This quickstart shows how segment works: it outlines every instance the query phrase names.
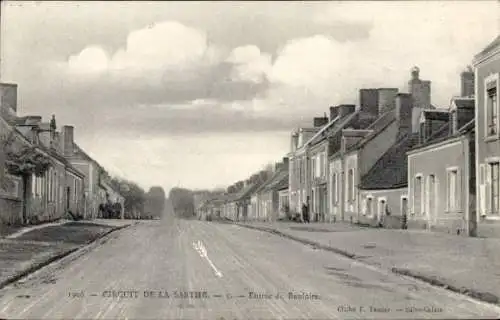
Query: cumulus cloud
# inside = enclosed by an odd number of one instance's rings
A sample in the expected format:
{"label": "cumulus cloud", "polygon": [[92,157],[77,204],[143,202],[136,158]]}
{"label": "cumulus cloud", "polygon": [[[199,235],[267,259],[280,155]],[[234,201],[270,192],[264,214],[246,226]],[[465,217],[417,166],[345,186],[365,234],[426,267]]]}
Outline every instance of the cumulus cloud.
{"label": "cumulus cloud", "polygon": [[246,81],[258,83],[263,82],[271,66],[271,58],[270,54],[262,53],[258,47],[254,45],[248,45],[234,48],[227,59],[228,62],[233,64],[234,66],[231,79],[237,81]]}
{"label": "cumulus cloud", "polygon": [[490,27],[496,24],[497,18],[494,14],[497,4],[479,6],[475,3],[439,2],[393,3],[371,2],[367,3],[335,2],[317,15],[316,20],[326,26],[339,21],[345,21],[349,23],[365,23],[371,26],[369,38],[348,42],[340,42],[322,35],[294,40],[284,45],[270,71],[270,80],[277,82],[300,87],[316,97],[330,97],[333,102],[355,99],[355,89],[372,86],[389,86],[404,89],[412,65],[418,65],[421,69],[422,77],[433,81],[433,99],[439,104],[445,104],[453,94],[457,94],[459,79],[459,72],[472,61],[473,55],[497,35],[497,30]]}
{"label": "cumulus cloud", "polygon": [[[495,3],[480,5],[465,2],[369,3],[336,2],[326,4],[313,18],[317,24],[327,29],[340,23],[370,26],[369,36],[365,38],[354,38],[350,41],[341,41],[324,33],[290,40],[282,44],[278,51],[266,53],[253,43],[230,49],[210,42],[205,32],[174,21],[159,23],[130,33],[125,46],[112,54],[94,46],[89,47],[69,59],[68,64],[73,73],[81,72],[81,76],[92,74],[100,77],[100,81],[88,81],[84,90],[74,96],[72,102],[121,108],[125,105],[141,105],[146,107],[134,111],[138,118],[149,112],[154,116],[137,127],[146,127],[147,121],[158,122],[157,128],[161,128],[160,121],[171,121],[162,116],[156,117],[158,110],[175,110],[170,118],[180,117],[178,121],[172,120],[167,131],[192,132],[198,130],[245,130],[251,126],[267,130],[278,122],[289,126],[315,114],[322,114],[330,105],[340,103],[356,103],[359,89],[365,87],[397,87],[405,92],[411,66],[418,65],[421,70],[421,77],[432,81],[432,101],[439,106],[446,106],[451,96],[458,92],[459,73],[471,60],[474,54],[496,36],[496,30],[490,26],[496,24]],[[221,126],[225,121],[232,121],[235,125]],[[202,116],[203,125],[193,120]],[[72,86],[71,80],[65,79],[65,85]],[[257,119],[263,121],[263,125],[257,124]],[[183,109],[192,113],[185,115]]]}

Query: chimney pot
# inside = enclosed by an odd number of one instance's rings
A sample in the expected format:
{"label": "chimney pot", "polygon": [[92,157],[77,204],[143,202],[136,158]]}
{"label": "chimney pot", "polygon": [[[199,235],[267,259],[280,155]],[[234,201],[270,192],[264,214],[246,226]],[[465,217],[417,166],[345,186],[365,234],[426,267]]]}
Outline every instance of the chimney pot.
{"label": "chimney pot", "polygon": [[70,157],[73,155],[74,147],[74,127],[72,126],[67,125],[63,126],[63,133],[62,131],[63,139],[63,155],[66,157]]}

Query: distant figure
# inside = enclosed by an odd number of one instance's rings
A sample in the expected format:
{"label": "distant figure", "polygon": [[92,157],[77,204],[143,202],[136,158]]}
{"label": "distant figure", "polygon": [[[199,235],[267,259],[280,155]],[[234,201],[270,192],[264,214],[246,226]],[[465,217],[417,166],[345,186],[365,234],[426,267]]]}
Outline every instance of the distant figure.
{"label": "distant figure", "polygon": [[303,203],[302,208],[302,212],[304,223],[308,223],[310,222],[309,215],[309,198],[307,198],[306,203]]}
{"label": "distant figure", "polygon": [[105,218],[105,205],[101,203],[102,204],[99,204],[98,212],[98,216],[102,218]]}

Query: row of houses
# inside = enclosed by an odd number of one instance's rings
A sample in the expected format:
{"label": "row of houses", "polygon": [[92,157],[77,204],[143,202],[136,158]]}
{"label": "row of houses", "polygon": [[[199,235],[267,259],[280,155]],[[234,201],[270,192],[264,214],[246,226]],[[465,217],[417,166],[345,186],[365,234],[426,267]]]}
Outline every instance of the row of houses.
{"label": "row of houses", "polygon": [[303,204],[308,204],[312,221],[332,222],[343,221],[389,228],[417,228],[471,236],[498,236],[500,232],[500,130],[498,98],[498,89],[500,85],[500,36],[475,56],[470,66],[460,74],[461,95],[451,97],[449,105],[437,107],[431,104],[431,81],[421,79],[419,67],[413,67],[405,92],[393,87],[360,89],[358,104],[331,106],[328,116],[314,118],[311,126],[292,131],[290,151],[274,172],[273,177],[238,194],[225,194],[206,201],[200,208],[201,215],[215,215],[235,220],[246,219],[273,220],[288,216],[300,215]]}
{"label": "row of houses", "polygon": [[74,126],[65,125],[58,129],[54,115],[49,121],[43,121],[42,116],[19,116],[17,108],[17,84],[0,83],[0,135],[1,139],[0,156],[0,223],[7,224],[18,224],[37,223],[56,220],[71,214],[88,219],[96,218],[99,214],[99,204],[110,203],[120,203],[123,218],[124,197],[110,185],[111,178],[103,167],[83,150],[74,140]]}

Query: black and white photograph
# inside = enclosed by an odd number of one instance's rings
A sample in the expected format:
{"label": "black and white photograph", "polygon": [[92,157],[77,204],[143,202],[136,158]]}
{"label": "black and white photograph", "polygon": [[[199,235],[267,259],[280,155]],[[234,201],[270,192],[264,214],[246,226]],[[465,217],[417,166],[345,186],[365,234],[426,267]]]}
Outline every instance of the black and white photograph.
{"label": "black and white photograph", "polygon": [[358,1],[0,1],[0,319],[232,319],[500,319],[500,0]]}

